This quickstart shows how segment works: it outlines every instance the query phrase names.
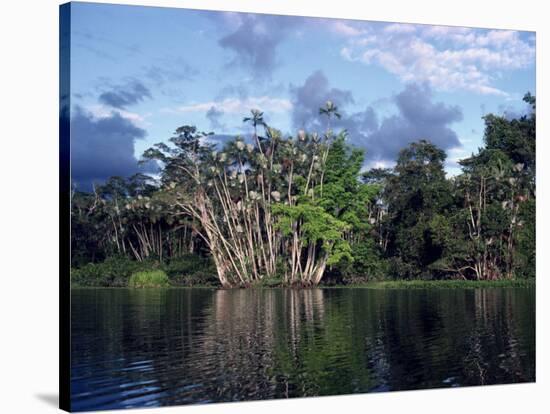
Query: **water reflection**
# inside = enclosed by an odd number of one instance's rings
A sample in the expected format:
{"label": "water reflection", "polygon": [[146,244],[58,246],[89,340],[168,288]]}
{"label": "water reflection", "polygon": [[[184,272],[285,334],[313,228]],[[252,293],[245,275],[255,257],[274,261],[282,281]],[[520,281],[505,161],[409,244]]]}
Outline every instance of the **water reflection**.
{"label": "water reflection", "polygon": [[519,289],[378,291],[362,289],[308,289],[224,290],[190,289],[166,290],[72,290],[72,398],[74,410],[135,407],[322,395],[535,381],[535,316],[534,289]]}

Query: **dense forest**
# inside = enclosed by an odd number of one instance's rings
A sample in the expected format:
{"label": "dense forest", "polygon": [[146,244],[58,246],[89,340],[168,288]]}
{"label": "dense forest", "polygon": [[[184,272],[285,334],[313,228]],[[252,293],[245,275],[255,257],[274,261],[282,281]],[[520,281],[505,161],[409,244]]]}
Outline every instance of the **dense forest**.
{"label": "dense forest", "polygon": [[299,130],[296,136],[283,136],[281,132],[267,125],[261,112],[255,110],[243,121],[251,125],[251,140],[237,136],[219,148],[202,132],[191,126],[180,126],[168,143],[160,143],[144,152],[142,162],[156,161],[161,167],[158,178],[139,174],[128,178],[113,177],[89,193],[73,191],[71,209],[72,241],[72,283],[85,286],[127,286],[130,274],[144,270],[164,270],[174,285],[212,284],[230,287],[270,284],[300,286],[336,283],[341,284],[387,279],[424,279],[497,280],[535,277],[535,172],[536,168],[535,97],[527,93],[523,99],[532,109],[529,114],[513,119],[491,114],[485,116],[484,146],[476,153],[460,161],[461,173],[448,178],[444,171],[445,152],[426,140],[415,141],[401,150],[393,168],[363,171],[364,151],[348,145],[347,131],[332,131],[331,122],[341,114],[330,100],[318,112],[326,118],[326,130],[321,134]]}

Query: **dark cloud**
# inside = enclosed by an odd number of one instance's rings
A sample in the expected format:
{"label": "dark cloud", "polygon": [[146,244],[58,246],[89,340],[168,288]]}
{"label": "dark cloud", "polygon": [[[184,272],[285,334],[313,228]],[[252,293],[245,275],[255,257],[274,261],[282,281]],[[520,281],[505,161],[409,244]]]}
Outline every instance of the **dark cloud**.
{"label": "dark cloud", "polygon": [[75,107],[71,120],[71,176],[78,189],[85,191],[91,191],[93,182],[99,184],[112,176],[118,176],[127,177],[138,172],[152,172],[156,171],[154,163],[149,163],[143,166],[138,166],[134,153],[135,141],[145,137],[146,132],[118,114],[114,112],[108,117],[102,118],[96,118],[79,107]]}
{"label": "dark cloud", "polygon": [[342,110],[348,104],[354,102],[353,97],[351,92],[334,88],[330,88],[328,78],[320,71],[316,71],[307,78],[302,86],[297,87],[291,86],[290,89],[294,110],[292,116],[292,120],[294,128],[304,128],[310,130],[321,130],[324,126],[326,122],[319,114],[319,110],[329,99]]}
{"label": "dark cloud", "polygon": [[403,91],[394,97],[394,101],[399,111],[398,114],[385,118],[376,131],[362,139],[363,146],[367,149],[368,158],[372,160],[394,160],[399,150],[411,143],[420,139],[426,139],[445,150],[461,145],[456,133],[449,127],[452,123],[461,121],[463,116],[460,107],[446,105],[440,102],[436,103],[432,102],[432,92],[428,85],[422,85],[410,84]]}
{"label": "dark cloud", "polygon": [[233,16],[239,21],[234,31],[218,40],[221,46],[234,52],[236,56],[232,64],[239,64],[250,69],[255,76],[260,78],[269,77],[274,68],[279,64],[277,56],[277,48],[282,41],[287,37],[290,29],[299,23],[300,19],[295,17],[251,14],[234,14]]}
{"label": "dark cloud", "polygon": [[432,91],[428,84],[411,84],[406,87],[404,91],[395,96],[394,100],[403,118],[412,124],[419,125],[425,124],[436,125],[446,124],[462,120],[462,110],[457,106],[448,106],[441,102],[437,103],[432,103]]}
{"label": "dark cloud", "polygon": [[350,137],[358,136],[367,136],[377,131],[379,127],[378,117],[375,111],[372,107],[368,107],[363,111],[354,113],[348,116],[344,115],[342,119],[336,122],[336,126],[343,129],[346,129]]}
{"label": "dark cloud", "polygon": [[120,109],[123,109],[127,107],[141,102],[146,98],[152,98],[150,90],[141,82],[135,79],[132,79],[123,84],[119,85],[110,86],[108,90],[100,94],[99,101],[104,104]]}
{"label": "dark cloud", "polygon": [[223,130],[225,129],[225,125],[220,122],[220,120],[224,113],[222,110],[218,110],[215,106],[212,106],[206,113],[206,117],[210,122],[210,127],[214,130]]}
{"label": "dark cloud", "polygon": [[462,120],[462,112],[459,106],[450,106],[440,102],[434,103],[431,88],[427,85],[410,84],[400,93],[392,97],[391,101],[397,109],[397,113],[379,120],[374,108],[370,106],[359,112],[351,112],[346,109],[354,102],[352,92],[331,87],[327,78],[320,70],[308,77],[302,86],[290,88],[294,110],[292,117],[294,128],[306,128],[307,130],[320,131],[326,127],[326,120],[318,112],[327,100],[331,100],[337,105],[342,116],[340,120],[334,119],[332,125],[334,130],[347,129],[350,144],[366,149],[366,163],[378,161],[394,162],[399,151],[410,143],[425,138],[445,150],[461,145],[456,133],[450,128],[450,124]]}

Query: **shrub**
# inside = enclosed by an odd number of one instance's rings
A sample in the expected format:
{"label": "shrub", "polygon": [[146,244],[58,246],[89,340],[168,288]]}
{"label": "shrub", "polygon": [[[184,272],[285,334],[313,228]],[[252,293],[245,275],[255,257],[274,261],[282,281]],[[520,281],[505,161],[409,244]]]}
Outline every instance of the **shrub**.
{"label": "shrub", "polygon": [[73,286],[94,287],[127,287],[130,276],[134,273],[145,270],[152,270],[158,267],[158,263],[151,261],[138,262],[125,257],[119,257],[115,256],[107,259],[101,263],[89,263],[81,268],[71,269],[71,282]]}
{"label": "shrub", "polygon": [[111,276],[104,273],[101,268],[102,268],[101,264],[90,263],[80,268],[75,268],[71,269],[71,282],[72,286],[100,287],[105,287],[110,285],[110,280]]}
{"label": "shrub", "polygon": [[168,277],[164,271],[160,270],[152,270],[148,271],[143,271],[132,274],[128,282],[129,287],[137,288],[160,287],[165,287],[170,285]]}
{"label": "shrub", "polygon": [[217,277],[217,272],[212,260],[208,257],[203,257],[193,254],[189,254],[184,256],[171,260],[164,268],[172,284],[182,286],[205,285],[214,286],[219,285],[219,281]]}
{"label": "shrub", "polygon": [[344,259],[334,266],[330,266],[326,271],[321,283],[326,286],[363,283],[376,280],[381,280],[387,277],[388,267],[386,260],[382,258],[382,254],[376,244],[372,240],[368,239],[367,240],[353,244],[351,253],[354,260]]}

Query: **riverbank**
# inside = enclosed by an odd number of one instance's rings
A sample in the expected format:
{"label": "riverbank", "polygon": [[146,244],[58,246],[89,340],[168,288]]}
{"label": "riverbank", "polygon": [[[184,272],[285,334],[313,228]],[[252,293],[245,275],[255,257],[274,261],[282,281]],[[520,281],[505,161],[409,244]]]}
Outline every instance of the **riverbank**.
{"label": "riverbank", "polygon": [[[217,277],[215,266],[210,259],[191,254],[172,260],[168,263],[150,260],[140,262],[124,257],[111,257],[100,263],[89,263],[79,268],[71,268],[71,287],[88,287],[121,288],[154,286],[171,288],[184,287],[205,287],[217,289],[222,288]],[[358,288],[381,289],[456,289],[490,287],[515,287],[532,286],[536,283],[534,279],[520,279],[488,281],[484,280],[401,280],[397,279],[381,280],[368,280],[368,277],[358,274],[348,279],[334,279],[330,277],[323,278],[319,288]],[[284,286],[281,278],[264,278],[246,287],[250,288],[279,288]],[[156,279],[149,283],[144,280],[138,283],[131,277],[142,276],[146,279],[162,273],[163,279],[162,284]]]}
{"label": "riverbank", "polygon": [[[379,290],[394,290],[437,289],[467,289],[490,288],[526,288],[535,287],[536,283],[534,279],[517,279],[515,280],[502,280],[490,281],[482,280],[478,281],[474,280],[405,280],[383,281],[377,281],[336,285],[325,285],[321,284],[316,288],[325,289],[346,289],[355,288]],[[175,289],[187,288],[210,289],[222,289],[221,286],[215,286],[207,284],[201,284],[185,285],[179,284],[156,287],[152,288]],[[269,289],[290,288],[279,284],[259,284],[250,286],[246,289]],[[126,286],[85,286],[74,284],[72,288],[86,288],[93,289],[102,288],[106,289],[127,288]]]}
{"label": "riverbank", "polygon": [[353,284],[328,286],[319,286],[323,288],[355,288],[378,289],[465,289],[488,288],[502,288],[531,287],[536,285],[535,279],[516,279],[514,280],[425,280],[405,280],[383,281],[377,281]]}

